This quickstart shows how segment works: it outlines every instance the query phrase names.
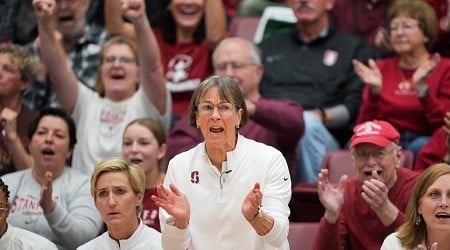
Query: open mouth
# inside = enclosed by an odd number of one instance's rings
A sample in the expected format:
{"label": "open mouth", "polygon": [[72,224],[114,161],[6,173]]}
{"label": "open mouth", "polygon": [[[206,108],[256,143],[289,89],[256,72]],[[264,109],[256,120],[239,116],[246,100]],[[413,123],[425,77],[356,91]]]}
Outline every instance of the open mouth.
{"label": "open mouth", "polygon": [[[375,170],[364,170],[363,172],[365,176],[372,176],[372,172]],[[383,173],[383,170],[376,170],[376,172],[379,176],[380,175]]]}
{"label": "open mouth", "polygon": [[436,218],[443,219],[450,219],[450,214],[446,213],[438,213],[434,216],[436,216]]}
{"label": "open mouth", "polygon": [[143,161],[140,159],[130,159],[130,163],[138,165]]}
{"label": "open mouth", "polygon": [[42,149],[42,154],[45,155],[49,155],[50,156],[55,154],[55,152],[53,150],[49,149],[44,149],[43,151]]}
{"label": "open mouth", "polygon": [[211,127],[210,130],[210,132],[215,133],[220,133],[224,131],[225,130],[221,127]]}

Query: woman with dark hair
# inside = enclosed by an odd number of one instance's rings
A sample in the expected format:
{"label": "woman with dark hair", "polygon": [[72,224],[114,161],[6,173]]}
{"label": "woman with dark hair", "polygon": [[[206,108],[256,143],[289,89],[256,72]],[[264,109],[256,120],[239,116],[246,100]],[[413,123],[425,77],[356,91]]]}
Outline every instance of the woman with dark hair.
{"label": "woman with dark hair", "polygon": [[62,109],[54,108],[46,108],[41,111],[38,116],[29,126],[30,151],[35,167],[5,175],[1,177],[11,190],[9,201],[12,207],[8,220],[11,225],[36,233],[52,241],[61,249],[73,249],[95,237],[101,231],[102,221],[89,194],[89,177],[65,165],[73,150],[76,142],[75,124],[71,117]]}
{"label": "woman with dark hair", "polygon": [[[226,17],[225,10],[222,1],[218,0],[193,0],[189,1],[181,0],[158,0],[162,12],[159,19],[158,25],[158,29],[153,29],[154,34],[161,50],[161,59],[165,74],[168,89],[172,92],[173,110],[174,115],[179,116],[187,114],[190,97],[197,86],[207,77],[212,74],[211,54],[215,47],[221,40],[227,36]],[[137,35],[135,29],[124,21],[120,13],[120,0],[110,0],[105,2],[105,14],[106,26],[109,33],[113,35],[121,35],[133,38]]]}

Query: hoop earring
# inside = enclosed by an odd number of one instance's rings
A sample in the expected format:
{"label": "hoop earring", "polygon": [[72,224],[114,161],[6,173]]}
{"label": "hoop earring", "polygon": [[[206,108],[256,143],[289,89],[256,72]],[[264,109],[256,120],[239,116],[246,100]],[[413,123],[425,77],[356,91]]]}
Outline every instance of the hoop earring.
{"label": "hoop earring", "polygon": [[416,218],[415,223],[418,227],[420,225],[421,221],[421,214],[418,214],[418,215]]}

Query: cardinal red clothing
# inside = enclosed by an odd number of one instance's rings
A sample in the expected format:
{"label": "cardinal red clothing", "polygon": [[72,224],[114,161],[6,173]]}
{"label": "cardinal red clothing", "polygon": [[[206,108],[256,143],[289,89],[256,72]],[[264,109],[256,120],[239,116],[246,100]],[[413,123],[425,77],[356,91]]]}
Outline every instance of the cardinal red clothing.
{"label": "cardinal red clothing", "polygon": [[159,209],[155,203],[151,198],[152,195],[157,195],[157,193],[156,188],[149,188],[151,189],[146,189],[145,192],[143,200],[142,209],[140,214],[140,218],[142,219],[143,224],[147,225],[147,226],[155,229],[160,232],[161,231],[160,227],[159,216]]}
{"label": "cardinal red clothing", "polygon": [[416,171],[422,172],[432,164],[441,163],[443,159],[447,152],[446,141],[447,133],[441,128],[440,128],[434,132],[432,137],[428,143],[421,149],[417,158],[413,169]]}
{"label": "cardinal red clothing", "polygon": [[[21,110],[18,116],[17,121],[17,133],[26,151],[28,151],[28,147],[29,141],[27,132],[29,123],[36,117],[38,112],[35,110],[30,109],[26,106],[22,104]],[[9,152],[7,139],[0,131],[0,176],[17,170],[17,167],[14,165],[12,157],[11,152]]]}
{"label": "cardinal red clothing", "polygon": [[395,127],[400,133],[408,131],[426,135],[431,135],[438,128],[443,125],[443,118],[446,112],[450,110],[450,60],[447,58],[442,58],[439,64],[434,71],[425,81],[429,87],[429,94],[423,98],[418,98],[411,80],[414,70],[400,70],[398,57],[393,57],[378,62],[378,67],[383,77],[381,94],[373,94],[367,84],[364,89],[362,102],[357,119],[357,123],[375,119],[383,120],[387,121]]}
{"label": "cardinal red clothing", "polygon": [[168,88],[172,95],[172,108],[173,114],[182,115],[187,114],[190,99],[194,90],[195,90],[202,80],[211,75],[213,71],[212,67],[211,56],[212,52],[209,48],[205,39],[200,43],[191,43],[185,44],[173,43],[169,43],[164,40],[162,33],[158,30],[154,28],[154,32],[160,48],[161,54],[161,60],[164,70]]}
{"label": "cardinal red clothing", "polygon": [[346,189],[344,195],[344,203],[340,213],[338,222],[335,224],[330,224],[322,217],[318,231],[315,240],[313,249],[317,250],[321,249],[325,250],[334,249],[344,249],[344,246],[350,246],[346,249],[352,249],[379,250],[385,237],[396,230],[405,221],[405,216],[404,212],[416,181],[420,174],[403,167],[397,169],[397,179],[394,185],[389,191],[388,198],[399,210],[396,220],[389,226],[384,226],[375,213],[361,197],[362,190],[361,183],[357,177],[348,178]]}

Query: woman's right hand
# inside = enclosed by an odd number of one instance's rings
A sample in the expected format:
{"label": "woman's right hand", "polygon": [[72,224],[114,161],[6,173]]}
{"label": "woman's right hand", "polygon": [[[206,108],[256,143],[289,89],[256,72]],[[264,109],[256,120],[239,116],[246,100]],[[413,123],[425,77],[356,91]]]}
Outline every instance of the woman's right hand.
{"label": "woman's right hand", "polygon": [[324,207],[325,211],[324,217],[327,222],[332,224],[336,223],[339,217],[340,211],[344,202],[344,192],[346,187],[347,175],[343,175],[340,179],[337,187],[330,183],[329,182],[328,173],[328,169],[321,169],[318,175],[318,191],[319,199]]}
{"label": "woman's right hand", "polygon": [[174,184],[170,184],[170,190],[166,189],[162,184],[157,187],[157,196],[153,195],[151,198],[155,202],[157,206],[163,208],[169,215],[173,216],[176,220],[176,226],[181,229],[183,229],[187,227],[189,223],[190,215],[190,205],[186,195],[180,192],[178,188]]}
{"label": "woman's right hand", "polygon": [[352,61],[355,71],[362,81],[370,86],[372,93],[376,93],[377,94],[381,92],[382,86],[382,77],[381,73],[378,68],[375,61],[373,59],[369,59],[368,63],[368,67],[361,62],[355,59]]}

